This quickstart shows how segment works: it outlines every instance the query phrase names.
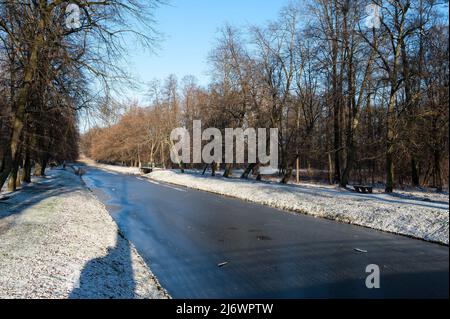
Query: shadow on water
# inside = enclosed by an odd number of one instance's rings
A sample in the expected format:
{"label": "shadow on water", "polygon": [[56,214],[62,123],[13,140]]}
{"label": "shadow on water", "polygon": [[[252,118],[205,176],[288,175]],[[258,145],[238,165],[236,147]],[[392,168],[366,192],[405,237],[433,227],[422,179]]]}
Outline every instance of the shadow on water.
{"label": "shadow on water", "polygon": [[86,263],[82,271],[78,282],[68,297],[71,299],[128,299],[135,298],[135,289],[136,285],[134,280],[130,245],[118,232],[116,239],[116,245],[109,248],[106,256],[93,259]]}

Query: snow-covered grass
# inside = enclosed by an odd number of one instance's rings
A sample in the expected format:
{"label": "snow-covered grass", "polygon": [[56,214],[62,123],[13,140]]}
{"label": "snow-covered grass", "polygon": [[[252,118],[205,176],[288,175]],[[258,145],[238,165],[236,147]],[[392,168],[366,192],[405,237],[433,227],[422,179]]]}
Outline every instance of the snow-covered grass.
{"label": "snow-covered grass", "polygon": [[133,175],[140,175],[140,171],[139,168],[135,167],[128,167],[111,165],[103,164],[97,164],[96,167],[109,171],[119,173]]}
{"label": "snow-covered grass", "polygon": [[84,157],[83,157],[78,161],[87,165],[93,166],[103,170],[106,170],[112,172],[131,175],[140,175],[140,171],[138,167],[128,167],[115,165],[111,165],[99,163],[91,159]]}
{"label": "snow-covered grass", "polygon": [[449,244],[449,201],[448,194],[403,191],[390,194],[381,193],[377,189],[374,194],[359,194],[334,186],[311,184],[289,185],[282,185],[273,183],[234,179],[227,179],[220,177],[206,177],[192,171],[184,174],[175,171],[166,170],[149,173],[147,177],[154,180],[175,184],[237,198],[286,210],[298,212],[363,226],[445,244]]}
{"label": "snow-covered grass", "polygon": [[36,179],[32,185],[25,186],[18,192],[9,194],[0,201],[0,298],[166,298],[167,294],[163,290],[133,246],[121,235],[117,226],[104,207],[95,197],[69,169],[47,170],[48,177]]}

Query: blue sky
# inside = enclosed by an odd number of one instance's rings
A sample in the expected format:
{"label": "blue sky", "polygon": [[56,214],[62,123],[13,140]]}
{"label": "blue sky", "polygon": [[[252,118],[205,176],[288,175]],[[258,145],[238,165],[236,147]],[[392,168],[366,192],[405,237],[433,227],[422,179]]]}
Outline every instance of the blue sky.
{"label": "blue sky", "polygon": [[[207,58],[210,51],[213,47],[218,34],[217,30],[226,23],[236,26],[260,25],[269,20],[275,19],[280,9],[290,2],[287,0],[170,0],[170,5],[163,5],[156,10],[155,15],[157,22],[156,29],[166,38],[160,43],[156,53],[151,53],[135,45],[130,45],[128,63],[131,72],[137,75],[140,83],[145,83],[155,78],[162,79],[173,73],[180,79],[185,75],[193,75],[197,77],[200,84],[204,85],[208,83],[207,73],[208,69]],[[142,97],[138,91],[135,97]]]}

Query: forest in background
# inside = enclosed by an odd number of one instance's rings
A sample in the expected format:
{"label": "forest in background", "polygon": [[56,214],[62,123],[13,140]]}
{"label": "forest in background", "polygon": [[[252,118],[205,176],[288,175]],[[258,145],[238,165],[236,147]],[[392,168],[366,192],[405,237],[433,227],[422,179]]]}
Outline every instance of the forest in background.
{"label": "forest in background", "polygon": [[156,0],[119,0],[97,1],[43,0],[0,0],[0,191],[8,179],[8,190],[14,191],[20,183],[31,182],[32,168],[36,176],[44,175],[48,163],[56,164],[77,159],[79,142],[78,119],[81,110],[95,109],[111,89],[113,85],[129,82],[128,75],[121,66],[125,51],[124,35],[141,43],[143,47],[153,47],[156,37],[153,28],[153,11],[160,1]]}
{"label": "forest in background", "polygon": [[[211,82],[206,86],[200,86],[194,77],[188,75],[179,81],[174,75],[162,82],[155,80],[147,85],[148,104],[142,105],[136,102],[121,103],[111,98],[103,99],[99,105],[103,123],[83,134],[80,146],[84,154],[98,161],[133,166],[149,163],[164,167],[179,167],[170,161],[170,132],[177,127],[185,127],[192,132],[192,120],[201,120],[203,127],[227,128],[270,127],[279,129],[279,182],[286,183],[294,177],[297,168],[314,172],[305,177],[345,186],[350,183],[384,184],[386,192],[392,192],[394,187],[413,186],[433,187],[439,190],[448,185],[449,163],[448,150],[449,90],[448,21],[448,1],[418,0],[369,1],[379,6],[380,20],[378,26],[367,27],[367,1],[335,0],[309,0],[283,7],[277,19],[263,26],[240,28],[225,25],[209,57]],[[258,170],[258,165],[221,164],[226,178],[231,176],[234,169]],[[182,165],[200,168],[204,165]]]}

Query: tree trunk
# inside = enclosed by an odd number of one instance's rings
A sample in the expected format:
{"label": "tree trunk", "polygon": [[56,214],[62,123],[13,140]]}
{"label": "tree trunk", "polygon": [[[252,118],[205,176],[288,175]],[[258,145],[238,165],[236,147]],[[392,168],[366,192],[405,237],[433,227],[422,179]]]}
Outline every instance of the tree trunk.
{"label": "tree trunk", "polygon": [[0,175],[0,189],[2,188],[9,176],[13,166],[11,155],[9,147],[7,147],[5,151],[6,154],[4,156],[3,165],[2,163],[3,168]]}
{"label": "tree trunk", "polygon": [[292,161],[288,163],[286,159],[286,163],[283,164],[284,168],[283,177],[281,181],[279,182],[282,184],[286,184],[291,180],[293,171],[293,166],[297,158],[296,156]]}
{"label": "tree trunk", "polygon": [[434,171],[435,181],[434,185],[437,189],[438,192],[441,192],[443,188],[442,181],[442,175],[440,161],[440,154],[439,150],[435,150],[434,153]]}
{"label": "tree trunk", "polygon": [[251,173],[253,169],[257,164],[258,163],[250,163],[246,168],[244,172],[243,173],[242,172],[241,179],[248,179],[249,174]]}
{"label": "tree trunk", "polygon": [[33,175],[38,177],[41,176],[41,172],[42,172],[40,163],[38,162],[36,162],[34,166],[34,170]]}
{"label": "tree trunk", "polygon": [[334,143],[334,182],[339,184],[341,175],[340,168],[340,158],[341,136],[340,130],[341,110],[341,97],[339,93],[339,90],[341,86],[340,81],[338,74],[338,56],[339,52],[337,36],[338,28],[338,22],[337,18],[335,24],[334,37],[332,40],[332,83],[333,115]]}
{"label": "tree trunk", "polygon": [[375,183],[375,174],[376,164],[375,160],[371,160],[371,182],[373,186]]}
{"label": "tree trunk", "polygon": [[14,166],[11,171],[8,182],[8,191],[16,191],[18,184],[17,186],[18,169],[18,165],[14,165]]}
{"label": "tree trunk", "polygon": [[328,152],[328,174],[329,184],[332,185],[333,183],[333,176],[332,157],[330,152]]}
{"label": "tree trunk", "polygon": [[412,156],[411,161],[411,174],[412,182],[413,186],[418,187],[420,186],[420,182],[418,169],[418,165],[417,160],[415,156]]}
{"label": "tree trunk", "polygon": [[350,138],[349,136],[350,141],[348,145],[347,146],[347,155],[346,166],[343,172],[340,184],[340,186],[346,188],[349,182],[350,173],[353,168],[355,157],[356,150],[353,133],[352,132]]}
{"label": "tree trunk", "polygon": [[[181,173],[185,174],[183,173],[185,172],[184,170],[184,164],[182,160],[178,154],[176,154],[176,157],[177,163],[180,169]],[[170,140],[171,145],[172,149],[175,149],[175,146],[172,140]]]}
{"label": "tree trunk", "polygon": [[387,193],[391,193],[393,192],[394,184],[394,168],[392,155],[393,155],[391,151],[387,151],[386,154],[386,181],[385,192]]}
{"label": "tree trunk", "polygon": [[16,187],[20,187],[21,185],[21,178],[23,174],[23,173],[20,166],[19,167],[17,171],[16,183]]}
{"label": "tree trunk", "polygon": [[394,188],[394,165],[393,160],[394,144],[394,140],[395,134],[393,124],[394,126],[394,107],[395,103],[396,93],[394,86],[397,82],[395,80],[392,85],[391,91],[390,98],[387,111],[387,119],[386,124],[387,128],[386,147],[386,182],[385,193],[392,193]]}
{"label": "tree trunk", "polygon": [[213,161],[211,165],[211,176],[213,176],[213,178],[216,174],[216,170],[217,166],[215,162]]}
{"label": "tree trunk", "polygon": [[334,183],[340,183],[340,175],[341,177],[340,170],[340,142],[339,123],[338,125],[339,121],[338,119],[337,123],[335,119],[335,127],[334,148],[335,148],[334,155]]}
{"label": "tree trunk", "polygon": [[293,169],[290,165],[285,171],[285,172],[281,181],[279,182],[282,184],[287,184],[290,180],[292,177]]}
{"label": "tree trunk", "polygon": [[44,159],[41,161],[40,170],[40,176],[45,176],[45,171],[48,163],[48,159]]}
{"label": "tree trunk", "polygon": [[24,165],[23,169],[22,182],[26,183],[30,183],[31,181],[31,162],[29,152],[28,150],[27,153],[25,155]]}
{"label": "tree trunk", "polygon": [[228,178],[232,177],[232,172],[233,164],[229,163],[225,165],[225,171],[223,175],[223,177]]}
{"label": "tree trunk", "polygon": [[164,144],[162,140],[161,142],[161,146],[160,150],[161,162],[162,168],[165,168],[165,164],[164,151]]}

